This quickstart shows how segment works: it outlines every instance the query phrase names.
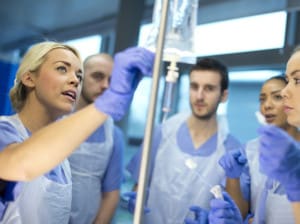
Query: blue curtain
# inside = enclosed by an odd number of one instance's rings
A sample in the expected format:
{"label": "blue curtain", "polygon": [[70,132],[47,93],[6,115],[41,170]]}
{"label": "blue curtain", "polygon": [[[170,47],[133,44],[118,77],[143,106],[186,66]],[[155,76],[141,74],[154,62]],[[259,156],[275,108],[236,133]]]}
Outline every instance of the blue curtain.
{"label": "blue curtain", "polygon": [[0,115],[9,115],[13,113],[14,113],[13,109],[10,102],[9,95],[9,91],[10,89],[13,85],[15,76],[18,66],[18,64],[9,63],[9,62],[0,61],[0,72],[1,76],[0,85]]}

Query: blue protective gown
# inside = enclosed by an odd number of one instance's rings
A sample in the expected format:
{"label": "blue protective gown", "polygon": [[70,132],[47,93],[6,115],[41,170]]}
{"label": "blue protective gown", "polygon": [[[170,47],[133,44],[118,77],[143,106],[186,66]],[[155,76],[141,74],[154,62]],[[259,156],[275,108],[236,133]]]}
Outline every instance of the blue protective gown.
{"label": "blue protective gown", "polygon": [[[55,181],[46,175],[41,176],[32,181],[19,183],[15,187],[21,188],[19,193],[16,197],[14,201],[8,203],[2,219],[0,223],[7,224],[48,224],[64,224],[68,223],[71,207],[71,192],[72,194],[71,176],[69,164],[66,159],[62,164],[57,167],[56,170],[61,172],[63,181]],[[18,117],[18,115],[6,116],[0,117],[1,121],[9,122],[18,132],[23,141],[30,136],[25,128]],[[50,175],[55,176],[55,172]]]}
{"label": "blue protective gown", "polygon": [[254,224],[291,224],[295,223],[292,209],[291,204],[288,200],[286,196],[285,192],[281,184],[277,181],[268,179],[266,175],[262,174],[259,170],[259,139],[255,139],[250,141],[246,144],[245,150],[246,156],[248,160],[250,177],[251,181],[250,183],[251,191],[251,211],[254,215]]}

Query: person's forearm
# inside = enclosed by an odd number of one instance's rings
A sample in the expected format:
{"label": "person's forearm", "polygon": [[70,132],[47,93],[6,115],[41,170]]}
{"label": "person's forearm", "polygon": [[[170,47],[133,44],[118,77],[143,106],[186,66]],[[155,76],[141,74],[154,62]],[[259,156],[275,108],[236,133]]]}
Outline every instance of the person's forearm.
{"label": "person's forearm", "polygon": [[99,126],[106,120],[107,115],[98,111],[93,104],[63,119],[53,123],[35,133],[28,139],[22,143],[18,144],[13,144],[0,152],[0,178],[8,180],[30,180],[50,170],[66,158],[74,150]]}
{"label": "person's forearm", "polygon": [[240,210],[241,214],[244,219],[247,215],[249,208],[248,202],[243,198],[243,195],[241,191],[239,179],[227,178],[226,181],[226,191],[228,192],[235,202]]}
{"label": "person's forearm", "polygon": [[110,224],[114,215],[114,214],[119,202],[119,196],[120,198],[119,190],[117,190],[110,192],[106,192],[102,194],[102,198],[101,205],[98,212],[97,216],[93,224]]}
{"label": "person's forearm", "polygon": [[300,202],[292,202],[292,206],[294,214],[295,220],[295,224],[300,224]]}

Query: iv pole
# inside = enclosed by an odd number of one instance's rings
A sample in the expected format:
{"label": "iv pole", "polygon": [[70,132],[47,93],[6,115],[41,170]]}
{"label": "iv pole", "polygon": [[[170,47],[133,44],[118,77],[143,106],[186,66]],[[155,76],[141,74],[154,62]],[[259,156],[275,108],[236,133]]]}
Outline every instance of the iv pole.
{"label": "iv pole", "polygon": [[162,12],[158,37],[157,42],[156,52],[153,71],[153,79],[152,84],[151,93],[146,125],[143,149],[141,160],[140,172],[138,182],[137,197],[133,223],[136,224],[142,224],[144,211],[144,204],[146,196],[146,191],[148,179],[149,157],[151,145],[153,125],[155,117],[156,104],[157,100],[157,91],[159,86],[160,70],[164,45],[165,34],[168,14],[169,0],[164,0],[162,6]]}

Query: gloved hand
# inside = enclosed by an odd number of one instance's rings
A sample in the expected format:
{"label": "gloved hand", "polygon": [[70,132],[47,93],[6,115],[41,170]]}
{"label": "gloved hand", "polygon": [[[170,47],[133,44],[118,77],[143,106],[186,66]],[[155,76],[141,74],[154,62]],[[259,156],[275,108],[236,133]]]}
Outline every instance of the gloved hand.
{"label": "gloved hand", "polygon": [[260,170],[264,173],[269,177],[278,180],[284,187],[286,191],[288,199],[291,201],[300,201],[300,152],[299,143],[294,140],[290,135],[281,129],[275,126],[269,125],[260,127],[259,131],[260,137],[259,158],[260,166]]}
{"label": "gloved hand", "polygon": [[227,177],[232,178],[239,178],[241,175],[244,167],[247,162],[247,160],[245,156],[241,154],[240,150],[232,150],[227,152],[220,158],[219,163],[224,170],[226,174]]}
{"label": "gloved hand", "polygon": [[250,213],[249,212],[244,220],[243,224],[246,224],[253,223],[253,220],[254,214]]}
{"label": "gloved hand", "polygon": [[8,204],[1,200],[1,197],[0,200],[0,221],[1,221],[4,215],[6,209],[8,205]]}
{"label": "gloved hand", "polygon": [[195,213],[195,219],[186,218],[184,221],[185,224],[208,224],[208,211],[198,206],[192,206],[188,209]]}
{"label": "gloved hand", "polygon": [[117,53],[114,59],[114,65],[111,77],[111,82],[109,88],[101,95],[95,100],[95,105],[98,110],[102,112],[111,116],[115,120],[119,120],[123,117],[127,110],[130,104],[133,97],[134,92],[139,82],[144,75],[152,76],[152,70],[154,59],[154,54],[146,49],[138,47],[132,47],[134,48],[129,48],[124,51]]}
{"label": "gloved hand", "polygon": [[209,212],[209,223],[212,224],[242,224],[243,220],[240,212],[238,208],[233,200],[227,192],[223,192],[224,201],[223,199],[212,199],[210,203],[211,209]]}
{"label": "gloved hand", "polygon": [[[136,203],[136,192],[132,191],[134,192],[127,192],[123,194],[124,197],[128,197],[129,198],[128,201],[128,208],[127,206],[128,211],[132,214],[134,214]],[[150,212],[150,209],[145,207],[144,210],[144,214],[146,214]]]}

